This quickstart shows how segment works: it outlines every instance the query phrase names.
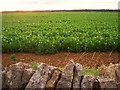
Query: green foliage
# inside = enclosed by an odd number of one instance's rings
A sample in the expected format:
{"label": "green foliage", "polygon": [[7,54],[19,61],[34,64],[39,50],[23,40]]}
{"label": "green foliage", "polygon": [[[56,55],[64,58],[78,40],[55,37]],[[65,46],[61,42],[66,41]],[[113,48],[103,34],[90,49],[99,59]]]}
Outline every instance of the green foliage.
{"label": "green foliage", "polygon": [[11,60],[14,61],[18,60],[17,59],[16,54],[12,54],[11,56]]}
{"label": "green foliage", "polygon": [[37,69],[38,65],[38,63],[34,61],[32,61],[31,64],[32,67],[35,71]]}
{"label": "green foliage", "polygon": [[29,13],[28,12],[24,13],[3,13],[2,24],[2,51],[5,52],[32,52],[41,54],[45,54],[61,52],[69,52],[98,51],[117,51],[118,41],[118,21],[117,23],[118,17],[117,12],[51,12],[53,13],[47,12],[41,12],[37,13],[33,12]]}
{"label": "green foliage", "polygon": [[[82,75],[92,75],[96,77],[99,75],[98,69],[94,67],[92,68],[91,68],[88,66],[84,66],[82,71]],[[58,69],[62,71],[63,73],[64,69],[64,68],[59,67]]]}
{"label": "green foliage", "polygon": [[96,67],[91,68],[87,66],[86,66],[84,67],[83,68],[82,75],[92,75],[96,77],[97,77],[99,73],[98,70],[99,69],[94,68]]}

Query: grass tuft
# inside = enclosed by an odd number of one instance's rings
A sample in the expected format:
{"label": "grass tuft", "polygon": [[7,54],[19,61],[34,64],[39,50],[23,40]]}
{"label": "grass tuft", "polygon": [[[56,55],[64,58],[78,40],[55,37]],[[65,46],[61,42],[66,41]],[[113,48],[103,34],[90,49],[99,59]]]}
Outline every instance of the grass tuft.
{"label": "grass tuft", "polygon": [[33,61],[31,63],[33,69],[36,70],[37,70],[38,64],[37,62]]}
{"label": "grass tuft", "polygon": [[11,57],[12,62],[13,61],[17,61],[18,60],[16,56],[16,54],[12,54]]}
{"label": "grass tuft", "polygon": [[92,75],[96,77],[97,77],[99,73],[97,68],[93,67],[94,68],[91,68],[87,66],[83,67],[82,75]]}

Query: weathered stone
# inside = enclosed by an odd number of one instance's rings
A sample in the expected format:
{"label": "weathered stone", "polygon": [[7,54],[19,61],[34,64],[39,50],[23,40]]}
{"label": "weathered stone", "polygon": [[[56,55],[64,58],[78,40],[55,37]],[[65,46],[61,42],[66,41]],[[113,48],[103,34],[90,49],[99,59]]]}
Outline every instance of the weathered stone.
{"label": "weathered stone", "polygon": [[8,87],[13,89],[14,88],[25,88],[26,84],[30,81],[29,80],[34,73],[35,72],[31,67],[29,64],[24,64],[26,63],[19,62],[19,63],[11,65],[10,66],[6,72],[5,75],[4,79],[5,77],[5,83],[4,84],[8,86]]}
{"label": "weathered stone", "polygon": [[4,88],[8,89],[9,88],[6,84],[5,79],[5,73],[7,72],[3,71],[2,74],[2,88]]}
{"label": "weathered stone", "polygon": [[103,78],[107,78],[110,79],[108,78],[112,79],[116,79],[116,71],[117,73],[116,69],[118,68],[118,64],[110,64],[108,67],[103,65],[102,66],[98,68],[99,72],[99,76]]}
{"label": "weathered stone", "polygon": [[2,64],[0,62],[0,90],[2,89]]}
{"label": "weathered stone", "polygon": [[3,69],[3,66],[0,62],[0,71],[4,70]]}
{"label": "weathered stone", "polygon": [[36,89],[45,89],[46,84],[49,79],[50,79],[54,68],[52,66],[52,68],[49,66],[43,63],[39,65],[38,68],[34,74],[31,78],[27,86],[26,85],[26,90],[29,89],[33,89],[31,90]]}
{"label": "weathered stone", "polygon": [[104,78],[98,77],[98,80],[100,84],[101,90],[106,90],[107,88],[107,90],[111,88],[111,89],[116,88],[117,88],[117,84],[115,80],[113,79]]}
{"label": "weathered stone", "polygon": [[85,75],[83,78],[81,85],[81,90],[86,90],[84,89],[91,90],[92,90],[94,83],[95,79],[94,76],[90,75]]}
{"label": "weathered stone", "polygon": [[81,65],[78,63],[76,63],[75,68],[74,74],[75,72],[73,83],[73,90],[76,89],[78,89],[82,86],[80,85],[82,78],[82,65]]}
{"label": "weathered stone", "polygon": [[6,80],[5,76],[7,72],[7,67],[5,67],[5,68],[2,72],[2,88],[4,88],[8,89],[10,87],[8,86],[7,86],[6,82],[5,78]]}
{"label": "weathered stone", "polygon": [[66,66],[64,70],[58,83],[56,88],[64,88],[71,89],[72,85],[73,75],[74,70],[73,72],[74,68],[74,64],[73,60],[70,60]]}
{"label": "weathered stone", "polygon": [[27,69],[26,67],[23,72],[23,77],[21,78],[22,84],[27,84],[30,79],[34,73],[35,71],[31,68]]}
{"label": "weathered stone", "polygon": [[120,83],[117,83],[117,86],[118,90],[120,90]]}
{"label": "weathered stone", "polygon": [[120,83],[120,63],[116,65],[118,66],[117,67],[115,71],[116,77],[117,84],[118,83]]}
{"label": "weathered stone", "polygon": [[117,86],[118,90],[120,90],[120,83],[117,83]]}
{"label": "weathered stone", "polygon": [[47,88],[49,88],[54,89],[60,77],[61,73],[61,71],[57,69],[55,69],[50,80],[47,82],[46,87]]}
{"label": "weathered stone", "polygon": [[93,86],[93,90],[101,90],[99,81],[97,80],[99,79],[95,79]]}

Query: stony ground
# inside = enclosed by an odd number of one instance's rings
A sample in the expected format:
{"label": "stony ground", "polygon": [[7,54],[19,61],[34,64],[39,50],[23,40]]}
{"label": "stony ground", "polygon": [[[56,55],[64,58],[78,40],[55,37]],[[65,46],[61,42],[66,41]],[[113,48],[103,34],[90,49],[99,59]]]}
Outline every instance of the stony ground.
{"label": "stony ground", "polygon": [[74,59],[74,61],[79,63],[83,65],[83,66],[98,67],[104,64],[105,65],[107,65],[111,63],[118,63],[119,59],[119,57],[120,53],[116,52],[98,52],[88,53],[84,52],[82,53],[61,53],[57,54],[45,55],[39,55],[28,53],[3,53],[2,56],[2,61],[4,66],[8,66],[13,63],[16,63],[22,61],[20,62],[31,63],[33,61],[37,62],[41,62],[46,63],[50,65],[60,67],[64,67],[70,59]]}

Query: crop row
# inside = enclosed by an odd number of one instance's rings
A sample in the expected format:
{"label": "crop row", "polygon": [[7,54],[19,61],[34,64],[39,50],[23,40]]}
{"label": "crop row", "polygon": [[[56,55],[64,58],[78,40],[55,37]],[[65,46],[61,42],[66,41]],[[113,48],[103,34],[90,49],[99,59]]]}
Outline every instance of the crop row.
{"label": "crop row", "polygon": [[118,49],[118,20],[117,13],[113,12],[51,12],[53,13],[48,12],[32,13],[34,12],[30,13],[5,13],[3,14],[2,27],[2,48],[3,52],[31,52],[43,54],[53,53],[62,52],[80,52],[87,51],[85,52],[96,51],[117,51]]}

